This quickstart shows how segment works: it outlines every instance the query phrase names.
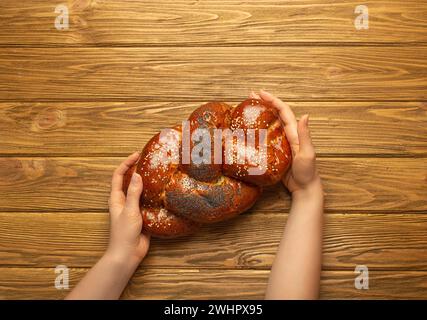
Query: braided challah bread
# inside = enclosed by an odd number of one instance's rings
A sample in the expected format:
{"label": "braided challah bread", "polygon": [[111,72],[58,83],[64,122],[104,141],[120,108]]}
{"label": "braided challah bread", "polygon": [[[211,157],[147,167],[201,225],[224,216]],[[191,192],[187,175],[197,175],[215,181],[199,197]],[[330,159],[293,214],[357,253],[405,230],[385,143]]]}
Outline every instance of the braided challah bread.
{"label": "braided challah bread", "polygon": [[247,99],[234,108],[222,102],[210,102],[196,109],[183,124],[156,134],[145,146],[136,164],[127,171],[122,189],[126,192],[133,172],[140,174],[143,182],[143,191],[140,202],[144,230],[156,237],[176,237],[194,232],[202,223],[211,223],[228,219],[249,209],[261,195],[262,187],[275,184],[284,176],[291,163],[291,150],[285,135],[285,131],[276,109],[264,100]]}

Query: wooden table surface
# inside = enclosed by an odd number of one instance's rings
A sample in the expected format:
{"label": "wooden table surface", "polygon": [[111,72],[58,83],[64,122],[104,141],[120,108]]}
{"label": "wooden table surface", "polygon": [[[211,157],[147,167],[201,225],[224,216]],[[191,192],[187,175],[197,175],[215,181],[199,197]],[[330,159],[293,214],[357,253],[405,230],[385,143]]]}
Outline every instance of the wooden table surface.
{"label": "wooden table surface", "polygon": [[[277,0],[242,1],[230,0],[61,1],[37,0],[1,0],[0,8],[0,299],[63,298],[68,291],[54,288],[56,265],[69,267],[71,288],[102,255],[108,240],[108,199],[111,173],[125,156],[143,146],[156,131],[181,121],[202,103],[215,99],[235,103],[243,100],[251,89],[265,88],[289,102],[297,115],[310,113],[312,134],[326,191],[324,246],[321,297],[337,299],[427,298],[427,2],[422,0],[363,1]],[[191,237],[177,240],[153,240],[151,250],[123,294],[123,298],[196,298],[263,298],[269,272],[289,211],[290,199],[282,186],[267,191],[253,209],[231,221],[208,227]],[[58,31],[55,27],[55,5],[68,4],[70,30]],[[369,10],[369,30],[355,30],[355,6],[365,4]],[[369,269],[369,290],[359,290],[354,287],[356,265],[366,265]]]}

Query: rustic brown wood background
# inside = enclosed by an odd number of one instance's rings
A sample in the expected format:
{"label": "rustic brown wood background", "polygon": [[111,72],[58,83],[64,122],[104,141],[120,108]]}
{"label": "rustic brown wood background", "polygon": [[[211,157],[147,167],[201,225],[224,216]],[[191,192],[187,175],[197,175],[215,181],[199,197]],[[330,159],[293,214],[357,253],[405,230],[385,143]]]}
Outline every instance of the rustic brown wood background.
{"label": "rustic brown wood background", "polygon": [[[180,121],[201,103],[214,99],[232,102],[242,101],[251,89],[265,88],[289,102],[298,116],[308,112],[311,116],[312,133],[326,190],[326,217],[321,298],[427,298],[427,2],[423,0],[352,1],[286,0],[239,1],[235,0],[115,0],[50,1],[46,0],[1,0],[0,8],[0,299],[61,298],[68,292],[54,289],[55,266],[63,264],[69,267],[72,287],[102,255],[108,240],[108,197],[111,172],[126,155],[138,149],[158,130]],[[288,195],[280,185],[268,191],[252,210],[229,222],[209,227],[192,237],[178,240],[153,240],[151,250],[124,293],[123,298],[263,298],[269,271],[286,220],[290,202]],[[61,32],[54,28],[55,6],[67,2],[70,13],[70,30]],[[370,278],[369,290],[354,289],[355,265],[368,265]],[[370,15],[369,30],[355,30],[355,7],[360,4],[368,5]]]}

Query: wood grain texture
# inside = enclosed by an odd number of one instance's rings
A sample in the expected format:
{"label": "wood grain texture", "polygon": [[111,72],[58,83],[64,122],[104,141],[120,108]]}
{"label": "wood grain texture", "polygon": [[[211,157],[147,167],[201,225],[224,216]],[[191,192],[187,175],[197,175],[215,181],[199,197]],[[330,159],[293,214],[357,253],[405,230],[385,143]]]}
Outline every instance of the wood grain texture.
{"label": "wood grain texture", "polygon": [[[427,270],[427,239],[424,234],[427,229],[427,214],[350,214],[331,214],[325,216],[323,255],[323,268],[330,270],[345,269],[353,271],[356,265],[368,265],[371,270]],[[62,264],[72,267],[91,267],[102,255],[108,244],[108,215],[93,213],[24,213],[0,213],[0,266],[39,267],[51,267]],[[208,226],[191,236],[173,240],[153,239],[148,257],[143,262],[144,268],[178,268],[270,269],[287,220],[287,214],[274,214],[263,211],[245,213],[230,221]]]}
{"label": "wood grain texture", "polygon": [[206,47],[184,48],[180,47],[136,48],[5,48],[0,51],[0,100],[27,101],[45,100],[54,101],[98,101],[102,100],[179,101],[239,100],[246,96],[250,89],[266,88],[286,100],[361,100],[365,101],[380,100],[422,101],[426,99],[427,71],[426,47],[420,47],[326,47],[270,47],[249,48],[235,47]]}
{"label": "wood grain texture", "polygon": [[[269,272],[264,270],[249,270],[181,269],[145,269],[141,267],[135,274],[122,296],[123,299],[263,299]],[[320,298],[325,299],[427,299],[427,272],[401,271],[369,271],[369,290],[357,290],[354,286],[354,280],[357,275],[350,271],[324,271],[322,274]],[[54,286],[54,282],[57,275],[53,268],[0,268],[0,299],[63,299],[69,290],[57,290]],[[70,285],[71,289],[84,275],[88,269],[78,269],[70,269]]]}
{"label": "wood grain texture", "polygon": [[[143,146],[156,132],[175,125],[186,119],[193,110],[204,102],[195,103],[165,102],[104,102],[38,103],[0,103],[0,135],[2,139],[0,146],[0,154],[5,155],[23,154],[28,155],[61,155],[65,156],[76,155],[126,155]],[[396,156],[427,155],[427,104],[414,102],[289,102],[297,115],[310,114],[310,124],[313,141],[318,155],[388,155]],[[237,102],[230,102],[233,106]]]}
{"label": "wood grain texture", "polygon": [[[191,111],[204,102],[215,100],[239,102],[244,99],[250,90],[267,89],[290,103],[298,116],[308,113],[326,195],[321,297],[325,299],[427,299],[427,54],[427,2],[416,0],[339,0],[327,3],[319,0],[263,0],[255,1],[219,0],[145,0],[67,0],[56,3],[46,0],[1,0],[0,10],[0,299],[61,299],[67,292],[54,289],[55,265],[63,264],[70,267],[71,286],[75,285],[102,254],[108,242],[108,197],[112,171],[127,154],[140,149],[155,132],[185,119]],[[230,221],[208,226],[193,236],[175,240],[153,239],[150,252],[122,295],[126,299],[263,299],[271,265],[289,212],[290,198],[281,185],[269,189],[250,211]],[[55,30],[55,6],[60,3],[68,5],[70,12],[70,31]],[[370,278],[369,290],[355,290],[355,265],[368,265]],[[369,6],[369,30],[355,30],[355,7],[361,4]]]}
{"label": "wood grain texture", "polygon": [[[107,213],[110,182],[112,173],[124,158],[93,158],[0,158],[0,195],[0,211],[36,211],[40,210],[61,211],[103,211]],[[319,171],[324,181],[326,197],[325,207],[327,211],[334,210],[345,211],[384,211],[395,212],[400,210],[409,211],[427,210],[427,187],[426,183],[427,171],[427,163],[424,158],[405,159],[401,158],[327,158],[318,160]],[[289,196],[281,184],[267,189],[254,207],[255,211],[262,209],[272,212],[287,212],[289,208]]]}
{"label": "wood grain texture", "polygon": [[217,45],[230,44],[255,45],[289,42],[309,42],[322,43],[326,42],[359,43],[371,42],[386,43],[410,43],[427,41],[427,4],[423,1],[413,0],[363,1],[369,7],[370,21],[369,30],[358,30],[354,27],[355,9],[361,2],[350,0],[327,2],[318,0],[301,0],[297,1],[283,0],[239,1],[234,0],[180,1],[163,0],[160,4],[155,0],[139,2],[128,0],[111,1],[103,0],[61,1],[68,5],[70,17],[70,28],[66,31],[57,31],[54,26],[56,15],[54,9],[57,4],[47,0],[21,0],[17,6],[14,0],[2,0],[0,7],[0,44],[51,45],[174,45]]}

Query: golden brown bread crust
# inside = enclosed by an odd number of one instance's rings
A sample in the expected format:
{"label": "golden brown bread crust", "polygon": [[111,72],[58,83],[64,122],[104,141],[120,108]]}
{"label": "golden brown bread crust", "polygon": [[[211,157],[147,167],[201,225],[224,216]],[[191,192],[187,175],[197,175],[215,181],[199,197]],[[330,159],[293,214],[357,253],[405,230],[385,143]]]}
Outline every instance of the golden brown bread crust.
{"label": "golden brown bread crust", "polygon": [[[227,148],[225,147],[224,155],[229,161],[224,160],[223,173],[228,176],[234,177],[243,181],[261,186],[266,186],[275,184],[280,181],[290,164],[291,160],[291,153],[290,146],[285,135],[284,127],[278,115],[278,111],[267,102],[253,99],[247,99],[237,106],[232,113],[230,126],[231,132],[241,129],[245,132],[247,137],[250,136],[246,129],[266,129],[267,150],[263,153],[259,148],[259,131],[255,131],[255,152],[251,152],[256,156],[248,160],[243,164],[239,164],[236,158],[237,150],[240,146],[237,143],[233,145],[230,152],[227,152]],[[250,174],[249,169],[258,169],[265,174]],[[249,148],[246,146],[242,146],[247,152]],[[266,166],[258,164],[266,162]],[[226,163],[231,162],[231,164]]]}
{"label": "golden brown bread crust", "polygon": [[143,217],[143,222],[144,230],[154,236],[165,238],[171,238],[191,234],[200,227],[198,223],[185,218],[171,212],[164,208],[159,208],[141,207],[141,213]]}
{"label": "golden brown bread crust", "polygon": [[[201,223],[210,223],[228,219],[249,209],[261,195],[263,186],[275,184],[281,179],[289,167],[291,160],[290,146],[286,138],[284,128],[276,109],[263,100],[247,99],[234,108],[224,103],[218,102],[208,103],[198,108],[190,115],[188,124],[184,124],[155,135],[145,146],[137,163],[126,173],[123,185],[124,192],[128,187],[131,175],[135,171],[141,175],[143,183],[143,191],[140,202],[144,225],[144,230],[158,237],[174,237],[189,234],[198,229]],[[190,160],[187,151],[191,151],[196,144],[192,139],[183,141],[183,134],[196,135],[201,132],[211,137],[210,151],[205,162],[197,163]],[[245,133],[248,142],[253,139],[254,144],[238,143],[237,133]],[[244,161],[238,157],[240,151],[247,155]],[[262,148],[259,142],[266,142],[267,148]],[[236,142],[227,144],[227,141]]]}

